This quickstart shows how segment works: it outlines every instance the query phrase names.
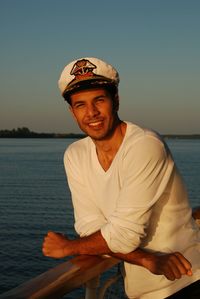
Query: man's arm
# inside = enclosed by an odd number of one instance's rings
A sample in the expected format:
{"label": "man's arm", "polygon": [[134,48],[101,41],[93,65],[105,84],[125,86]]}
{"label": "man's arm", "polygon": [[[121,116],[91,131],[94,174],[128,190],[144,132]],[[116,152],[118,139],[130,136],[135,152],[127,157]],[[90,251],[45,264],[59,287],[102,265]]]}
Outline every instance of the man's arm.
{"label": "man's arm", "polygon": [[85,254],[90,255],[100,255],[107,254],[127,262],[140,266],[144,267],[154,274],[159,275],[165,275],[166,279],[172,280],[179,279],[183,275],[192,275],[191,264],[182,254],[177,252],[168,254],[162,254],[150,253],[143,250],[139,248],[132,252],[127,254],[117,253],[113,253],[109,248],[106,242],[102,236],[100,231],[86,237],[80,238],[74,240],[70,240],[65,236],[59,233],[49,232],[45,238],[43,244],[43,254],[46,256],[56,258],[62,258],[68,256]]}

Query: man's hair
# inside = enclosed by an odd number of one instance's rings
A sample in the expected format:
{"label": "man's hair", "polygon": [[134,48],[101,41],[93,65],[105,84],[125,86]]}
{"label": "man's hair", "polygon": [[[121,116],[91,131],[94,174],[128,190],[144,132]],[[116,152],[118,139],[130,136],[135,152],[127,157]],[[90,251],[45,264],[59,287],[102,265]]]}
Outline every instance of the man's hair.
{"label": "man's hair", "polygon": [[72,91],[71,93],[63,94],[64,99],[71,105],[71,95],[75,93],[75,92],[82,91],[89,89],[102,88],[106,90],[110,95],[113,101],[118,93],[118,87],[116,85],[112,84],[106,84],[98,85],[100,84],[90,86],[92,85],[88,84],[89,85],[84,84],[84,86],[81,86],[77,88],[78,89]]}

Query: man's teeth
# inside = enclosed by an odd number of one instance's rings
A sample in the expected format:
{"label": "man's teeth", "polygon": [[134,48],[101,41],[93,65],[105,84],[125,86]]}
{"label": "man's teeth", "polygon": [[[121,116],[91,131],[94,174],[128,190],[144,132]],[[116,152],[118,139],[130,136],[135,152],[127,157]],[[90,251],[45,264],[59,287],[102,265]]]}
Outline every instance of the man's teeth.
{"label": "man's teeth", "polygon": [[101,124],[103,122],[99,121],[98,122],[94,122],[89,124],[91,126],[97,126]]}

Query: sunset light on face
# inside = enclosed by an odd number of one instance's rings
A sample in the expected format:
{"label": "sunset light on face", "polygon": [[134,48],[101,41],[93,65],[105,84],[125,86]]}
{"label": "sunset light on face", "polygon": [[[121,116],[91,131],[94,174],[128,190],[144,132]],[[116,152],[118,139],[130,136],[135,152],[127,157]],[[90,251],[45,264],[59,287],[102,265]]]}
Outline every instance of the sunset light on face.
{"label": "sunset light on face", "polygon": [[93,89],[77,92],[71,96],[71,105],[70,109],[79,126],[81,130],[95,140],[101,140],[107,138],[111,133],[114,127],[117,117],[116,112],[113,108],[113,103],[110,95],[103,89]]}

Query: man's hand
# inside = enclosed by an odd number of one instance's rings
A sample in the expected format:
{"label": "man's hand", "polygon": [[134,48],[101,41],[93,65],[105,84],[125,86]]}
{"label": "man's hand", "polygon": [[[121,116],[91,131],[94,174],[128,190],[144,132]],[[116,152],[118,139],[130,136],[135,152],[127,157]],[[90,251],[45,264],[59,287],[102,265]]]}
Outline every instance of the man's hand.
{"label": "man's hand", "polygon": [[148,270],[154,274],[159,275],[165,275],[166,278],[170,280],[181,279],[182,275],[186,275],[190,276],[192,275],[192,271],[190,262],[180,253],[178,252],[174,252],[176,253],[165,254],[161,255],[161,254],[157,255],[157,254],[150,256],[150,258],[145,259],[144,265],[142,265],[148,269]]}
{"label": "man's hand", "polygon": [[48,232],[48,233],[44,239],[43,246],[42,250],[44,255],[49,257],[58,258],[62,258],[68,256],[73,254],[70,251],[71,246],[71,242],[67,237],[60,233],[50,232]]}
{"label": "man's hand", "polygon": [[89,236],[81,238],[70,240],[65,236],[61,233],[49,232],[45,238],[44,237],[43,247],[42,251],[45,256],[56,258],[62,258],[68,256],[79,255],[83,254],[90,255],[99,255],[106,254],[111,252],[108,247],[100,232],[97,232]]}

